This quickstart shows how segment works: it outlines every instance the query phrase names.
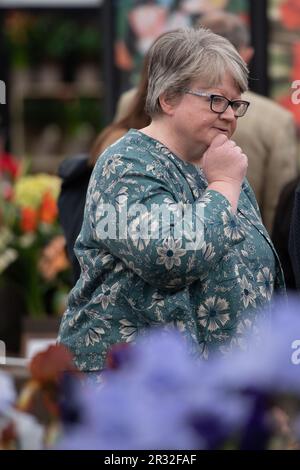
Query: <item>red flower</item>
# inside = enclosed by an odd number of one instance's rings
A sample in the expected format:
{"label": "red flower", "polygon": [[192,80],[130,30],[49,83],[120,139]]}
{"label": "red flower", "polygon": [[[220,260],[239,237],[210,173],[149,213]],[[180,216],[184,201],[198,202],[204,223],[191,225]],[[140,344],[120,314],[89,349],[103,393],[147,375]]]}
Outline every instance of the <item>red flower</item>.
{"label": "red flower", "polygon": [[0,156],[0,173],[5,173],[9,175],[12,179],[14,179],[18,176],[19,170],[19,164],[14,157],[10,154],[6,153],[2,153]]}
{"label": "red flower", "polygon": [[280,8],[280,13],[283,25],[288,29],[292,30],[300,28],[300,5],[299,0],[287,0],[281,4],[279,8]]}
{"label": "red flower", "polygon": [[36,210],[33,209],[29,207],[25,207],[21,209],[21,217],[20,226],[22,231],[27,233],[28,232],[33,232],[35,231],[37,227],[38,219]]}
{"label": "red flower", "polygon": [[18,403],[18,409],[28,412],[32,410],[36,394],[40,391],[43,402],[51,417],[57,418],[60,414],[59,397],[59,384],[64,373],[68,372],[79,378],[81,374],[74,364],[72,355],[67,348],[62,345],[51,345],[45,350],[35,355],[31,361],[29,367],[32,378],[25,386],[20,396]]}
{"label": "red flower", "polygon": [[46,192],[43,196],[40,208],[40,214],[39,212],[40,219],[42,222],[49,223],[49,224],[54,222],[57,216],[58,212],[57,206],[56,202],[50,192]]}
{"label": "red flower", "polygon": [[31,361],[30,366],[30,371],[33,379],[43,385],[51,383],[57,384],[62,374],[67,371],[80,374],[73,361],[73,356],[67,348],[59,344],[50,346],[45,350],[35,355]]}

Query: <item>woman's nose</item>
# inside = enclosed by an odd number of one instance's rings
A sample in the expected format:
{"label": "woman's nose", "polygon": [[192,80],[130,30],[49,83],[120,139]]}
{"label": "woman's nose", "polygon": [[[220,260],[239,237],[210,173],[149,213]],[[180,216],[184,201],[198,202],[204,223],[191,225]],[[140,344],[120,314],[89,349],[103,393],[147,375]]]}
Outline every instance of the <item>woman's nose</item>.
{"label": "woman's nose", "polygon": [[230,104],[225,111],[221,114],[220,115],[221,118],[224,119],[232,121],[236,119],[234,112]]}

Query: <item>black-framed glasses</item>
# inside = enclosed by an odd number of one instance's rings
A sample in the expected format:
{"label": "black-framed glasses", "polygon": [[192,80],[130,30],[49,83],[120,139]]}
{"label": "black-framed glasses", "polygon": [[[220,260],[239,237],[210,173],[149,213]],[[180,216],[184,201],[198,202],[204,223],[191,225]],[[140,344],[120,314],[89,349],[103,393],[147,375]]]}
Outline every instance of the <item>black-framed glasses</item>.
{"label": "black-framed glasses", "polygon": [[220,114],[224,113],[228,107],[230,105],[234,113],[234,117],[240,117],[244,116],[250,104],[248,101],[240,100],[230,100],[223,96],[202,91],[198,90],[194,90],[186,89],[185,92],[186,93],[197,96],[210,98],[210,107],[213,112]]}

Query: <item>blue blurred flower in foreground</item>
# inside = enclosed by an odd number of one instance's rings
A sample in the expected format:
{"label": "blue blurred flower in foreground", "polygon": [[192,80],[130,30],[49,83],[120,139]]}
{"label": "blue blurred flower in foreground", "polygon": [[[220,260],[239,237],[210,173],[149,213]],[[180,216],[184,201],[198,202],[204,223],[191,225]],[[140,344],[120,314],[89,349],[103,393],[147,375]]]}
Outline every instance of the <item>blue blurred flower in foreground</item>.
{"label": "blue blurred flower in foreground", "polygon": [[208,362],[191,358],[189,346],[178,332],[153,330],[146,338],[140,339],[124,353],[125,360],[121,361],[122,350],[118,350],[119,369],[105,372],[103,387],[73,386],[68,406],[78,408],[81,413],[70,413],[78,418],[76,422],[66,423],[63,436],[57,447],[63,449],[210,449],[226,447],[248,449],[267,448],[274,431],[274,422],[271,418],[274,406],[283,394],[296,398],[298,409],[300,400],[300,369],[293,362],[295,340],[300,339],[300,301],[292,300],[289,305],[279,303],[274,307],[271,317],[263,318],[257,325],[255,335],[244,337],[245,352],[237,348],[226,355],[212,357]]}
{"label": "blue blurred flower in foreground", "polygon": [[81,403],[82,410],[80,422],[65,434],[64,438],[59,444],[59,448],[65,449],[195,449],[215,447],[244,422],[247,416],[247,401],[243,398],[222,402],[205,385],[205,377],[202,370],[204,364],[191,358],[188,348],[180,334],[176,332],[153,331],[148,337],[140,340],[132,349],[133,354],[120,370],[107,373],[103,388],[82,388],[76,390],[76,401]]}
{"label": "blue blurred flower in foreground", "polygon": [[14,385],[12,380],[9,375],[3,372],[0,372],[0,415],[5,413],[10,409],[11,409],[16,399],[16,393]]}
{"label": "blue blurred flower in foreground", "polygon": [[[13,382],[9,375],[3,372],[0,372],[0,450],[6,449],[6,443],[8,449],[14,448],[20,450],[35,450],[42,449],[43,446],[44,430],[34,417],[28,414],[20,412],[15,408],[17,395]],[[7,434],[9,430],[10,442],[7,442]]]}
{"label": "blue blurred flower in foreground", "polygon": [[[300,394],[300,365],[296,364],[294,358],[296,358],[295,342],[300,339],[300,299],[290,298],[288,303],[279,300],[274,306],[270,316],[264,317],[257,323],[255,333],[245,337],[245,351],[236,349],[226,356],[216,358],[207,365],[213,372],[211,379],[215,386],[219,385],[222,389],[227,388],[238,390],[254,390],[269,393],[275,392],[280,393],[291,393]],[[300,340],[298,348],[300,352]]]}

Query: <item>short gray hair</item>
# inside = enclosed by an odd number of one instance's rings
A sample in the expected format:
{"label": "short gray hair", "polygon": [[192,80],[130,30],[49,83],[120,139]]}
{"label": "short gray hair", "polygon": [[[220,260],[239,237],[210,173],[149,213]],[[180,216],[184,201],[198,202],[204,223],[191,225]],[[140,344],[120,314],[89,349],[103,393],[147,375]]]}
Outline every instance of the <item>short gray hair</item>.
{"label": "short gray hair", "polygon": [[194,80],[203,80],[210,88],[221,84],[225,71],[230,73],[242,93],[248,89],[248,71],[247,66],[236,50],[228,40],[203,28],[184,28],[165,33],[158,38],[151,47],[149,51],[148,82],[148,87],[145,110],[151,117],[163,113],[158,99],[162,93],[166,93],[167,99],[174,99],[179,98]]}

